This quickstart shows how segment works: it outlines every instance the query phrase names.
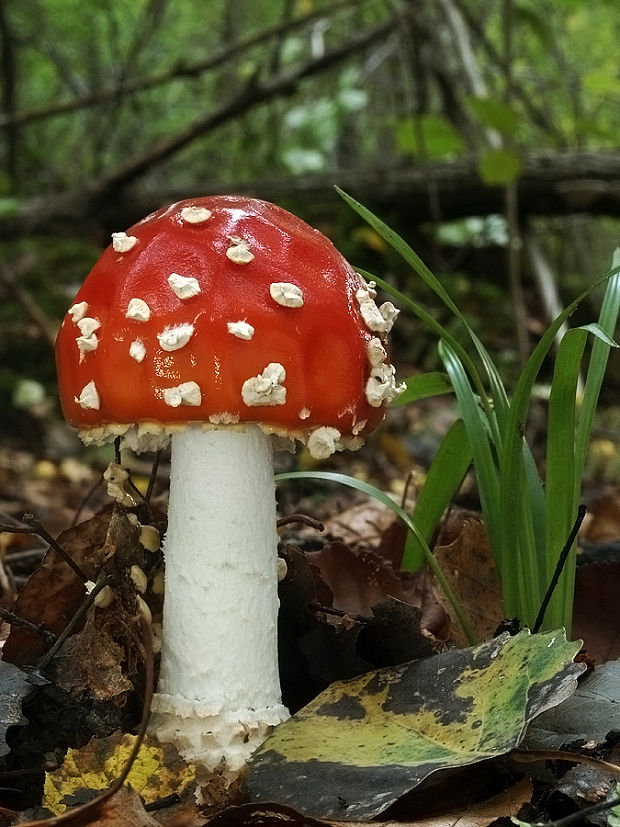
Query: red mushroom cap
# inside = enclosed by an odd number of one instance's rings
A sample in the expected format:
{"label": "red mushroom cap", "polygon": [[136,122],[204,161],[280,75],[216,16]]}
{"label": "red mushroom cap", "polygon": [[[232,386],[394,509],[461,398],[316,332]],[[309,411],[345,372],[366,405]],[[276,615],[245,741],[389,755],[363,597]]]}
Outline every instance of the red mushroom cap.
{"label": "red mushroom cap", "polygon": [[234,196],[214,196],[179,202],[155,212],[123,233],[117,233],[86,279],[62,324],[55,347],[61,400],[65,418],[93,441],[106,441],[134,424],[155,434],[184,422],[207,422],[216,425],[252,421],[271,431],[306,440],[313,430],[325,426],[337,429],[343,437],[367,434],[383,417],[385,404],[398,393],[383,344],[395,313],[392,305],[376,308],[373,291],[322,234],[280,207],[262,201]]}

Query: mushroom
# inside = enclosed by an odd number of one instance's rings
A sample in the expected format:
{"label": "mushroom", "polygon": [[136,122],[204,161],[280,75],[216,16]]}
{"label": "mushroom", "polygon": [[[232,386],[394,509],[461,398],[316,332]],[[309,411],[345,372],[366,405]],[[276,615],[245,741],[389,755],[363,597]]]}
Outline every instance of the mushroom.
{"label": "mushroom", "polygon": [[[281,700],[277,654],[277,558],[276,509],[272,462],[272,435],[300,441],[319,460],[338,450],[358,447],[384,416],[386,406],[399,392],[385,347],[387,326],[375,323],[382,313],[372,310],[373,291],[321,233],[276,205],[243,197],[219,196],[182,201],[157,211],[118,236],[136,241],[107,248],[84,282],[62,324],[55,347],[63,413],[87,444],[104,444],[121,435],[124,445],[137,451],[155,450],[171,442],[171,474],[165,554],[165,591],[160,673],[150,729],[161,741],[173,741],[186,758],[214,768],[224,759],[230,771],[241,766],[270,730],[289,715]],[[85,334],[77,325],[86,315],[96,323],[98,348],[83,350],[76,341]]]}

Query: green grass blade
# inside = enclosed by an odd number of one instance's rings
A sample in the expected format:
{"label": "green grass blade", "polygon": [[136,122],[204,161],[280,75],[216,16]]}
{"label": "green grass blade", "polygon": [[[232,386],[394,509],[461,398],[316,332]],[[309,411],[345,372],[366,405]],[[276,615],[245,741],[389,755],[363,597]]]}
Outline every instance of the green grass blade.
{"label": "green grass blade", "polygon": [[[428,544],[444,512],[461,486],[463,479],[472,460],[472,454],[463,420],[458,419],[453,424],[444,437],[430,466],[423,486],[419,494],[412,516],[414,523]],[[410,533],[407,538],[401,568],[408,571],[416,571],[423,565],[425,557],[424,550],[418,542],[416,535]]]}
{"label": "green grass blade", "polygon": [[507,407],[507,396],[499,373],[484,346],[459,309],[439,280],[410,246],[402,237],[364,206],[341,189],[336,187],[338,193],[348,205],[386,241],[415,271],[435,293],[448,308],[463,324],[474,344],[487,373],[495,406],[500,418],[505,414]]}
{"label": "green grass blade", "polygon": [[482,509],[491,545],[495,552],[500,547],[501,527],[498,520],[500,497],[498,473],[491,437],[486,418],[472,389],[464,368],[457,356],[447,343],[442,341],[439,345],[440,356],[449,375],[458,400],[460,413],[464,423],[473,457]]}
{"label": "green grass blade", "polygon": [[426,398],[453,392],[453,389],[447,374],[439,372],[428,372],[409,377],[405,380],[406,390],[401,394],[391,403],[391,407],[396,407]]}
{"label": "green grass blade", "polygon": [[[582,401],[578,416],[576,443],[576,457],[575,462],[577,474],[576,486],[577,490],[576,497],[580,497],[581,478],[585,464],[588,443],[604,375],[606,369],[610,349],[609,345],[599,339],[595,339],[592,346]],[[613,340],[620,307],[620,272],[609,280],[602,304],[598,322],[599,326]],[[612,267],[617,270],[620,266],[620,249],[616,249],[612,262]]]}
{"label": "green grass blade", "polygon": [[467,324],[458,307],[451,298],[441,283],[423,261],[400,235],[359,202],[338,187],[336,187],[336,191],[345,202],[367,223],[411,266],[452,312],[455,316]]}
{"label": "green grass blade", "polygon": [[490,427],[496,431],[495,436],[498,437],[498,433],[494,408],[483,383],[478,370],[469,354],[452,334],[444,327],[427,311],[407,296],[382,279],[362,269],[358,269],[359,273],[369,280],[373,281],[400,304],[408,309],[422,321],[441,339],[447,342],[465,367],[470,376],[478,394],[487,413]]}
{"label": "green grass blade", "polygon": [[[574,493],[575,459],[575,431],[577,390],[582,359],[588,333],[583,329],[575,329],[567,332],[560,343],[556,357],[549,401],[547,427],[546,480],[545,488],[547,520],[545,551],[546,570],[544,592],[551,580],[560,553],[568,538],[575,519],[577,506]],[[557,628],[563,625],[570,633],[571,615],[565,616],[565,605],[571,605],[574,587],[575,552],[573,548],[546,612],[543,628]]]}
{"label": "green grass blade", "polygon": [[386,506],[404,522],[412,533],[416,535],[424,550],[427,564],[437,579],[456,616],[467,639],[473,646],[477,640],[470,623],[435,557],[412,519],[389,495],[367,482],[343,474],[332,472],[297,471],[283,473],[275,475],[275,482],[290,479],[312,479],[338,483],[358,490],[372,497]]}
{"label": "green grass blade", "polygon": [[[499,520],[501,523],[505,541],[501,555],[503,559],[516,561],[519,554],[518,545],[519,523],[523,518],[523,487],[527,475],[524,466],[524,431],[533,387],[543,362],[554,341],[558,331],[587,295],[598,285],[610,279],[620,268],[616,266],[579,295],[549,326],[531,353],[521,373],[510,403],[510,409],[501,438],[500,462],[501,500]],[[538,571],[539,556],[545,553],[542,549],[522,548],[520,553],[526,556],[519,560],[519,565],[526,570],[534,572]]]}

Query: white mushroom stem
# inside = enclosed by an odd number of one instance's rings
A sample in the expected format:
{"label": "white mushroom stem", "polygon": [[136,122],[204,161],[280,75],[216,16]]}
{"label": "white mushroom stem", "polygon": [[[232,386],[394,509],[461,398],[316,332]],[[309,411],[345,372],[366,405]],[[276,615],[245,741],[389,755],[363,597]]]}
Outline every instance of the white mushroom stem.
{"label": "white mushroom stem", "polygon": [[281,701],[277,656],[277,544],[274,483],[270,439],[253,424],[244,430],[228,429],[206,431],[197,425],[173,435],[168,530],[165,540],[165,588],[161,667],[158,688],[154,698],[150,731],[161,741],[174,743],[185,759],[215,769],[224,757],[228,770],[238,770],[269,733],[270,728],[289,717]]}

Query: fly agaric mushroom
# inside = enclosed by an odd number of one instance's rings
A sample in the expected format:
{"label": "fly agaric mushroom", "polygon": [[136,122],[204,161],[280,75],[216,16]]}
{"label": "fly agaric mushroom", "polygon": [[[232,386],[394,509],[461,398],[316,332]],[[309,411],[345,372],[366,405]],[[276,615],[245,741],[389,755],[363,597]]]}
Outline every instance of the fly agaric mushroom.
{"label": "fly agaric mushroom", "polygon": [[171,475],[167,533],[164,544],[166,567],[161,665],[151,728],[161,740],[174,742],[186,758],[214,768],[223,757],[231,770],[238,768],[287,712],[281,701],[277,656],[277,546],[271,436],[302,441],[315,459],[326,459],[336,450],[358,447],[383,417],[386,406],[399,392],[384,343],[397,311],[389,302],[377,308],[373,284],[366,284],[323,235],[280,207],[241,197],[217,196],[176,203],[154,213],[114,239],[89,274],[60,328],[56,349],[62,411],[87,444],[101,444],[122,436],[125,445],[138,451],[156,449],[171,441]]}

